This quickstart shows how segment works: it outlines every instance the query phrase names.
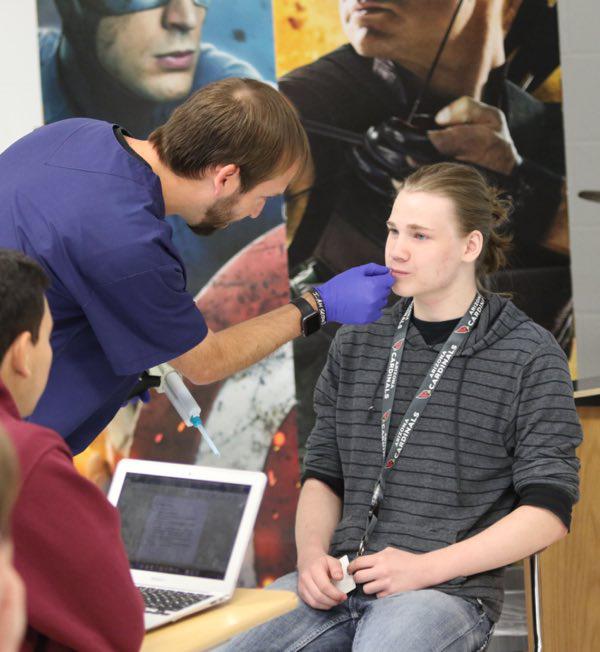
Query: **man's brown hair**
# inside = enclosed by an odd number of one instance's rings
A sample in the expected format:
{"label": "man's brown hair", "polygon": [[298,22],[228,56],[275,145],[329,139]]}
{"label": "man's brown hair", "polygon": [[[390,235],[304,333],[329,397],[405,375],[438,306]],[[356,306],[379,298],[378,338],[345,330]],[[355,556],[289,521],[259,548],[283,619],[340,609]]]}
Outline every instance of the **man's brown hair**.
{"label": "man's brown hair", "polygon": [[12,445],[8,437],[0,427],[0,540],[7,538],[10,534],[10,516],[18,491],[18,467],[15,453]]}
{"label": "man's brown hair", "polygon": [[192,179],[200,178],[204,172],[216,165],[234,164],[240,167],[241,191],[246,192],[298,164],[298,173],[304,168],[308,159],[309,149],[306,134],[295,109],[283,95],[269,85],[253,79],[228,78],[207,85],[196,92],[175,110],[166,123],[152,132],[149,137],[163,163],[179,176]]}

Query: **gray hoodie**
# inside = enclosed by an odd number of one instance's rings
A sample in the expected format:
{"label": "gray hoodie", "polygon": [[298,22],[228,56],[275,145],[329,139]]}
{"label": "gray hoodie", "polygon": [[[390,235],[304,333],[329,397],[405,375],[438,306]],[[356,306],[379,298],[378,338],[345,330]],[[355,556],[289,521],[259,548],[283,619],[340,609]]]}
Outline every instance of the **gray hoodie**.
{"label": "gray hoodie", "polygon": [[[530,320],[509,301],[493,294],[487,301],[475,329],[469,334],[462,352],[451,361],[388,479],[377,525],[365,551],[372,554],[389,546],[417,553],[439,549],[477,534],[514,510],[526,485],[551,485],[577,501],[579,463],[574,452],[583,437],[574,404],[567,359],[550,333]],[[379,321],[363,326],[344,327],[338,332],[315,390],[316,424],[308,440],[304,476],[324,476],[343,482],[343,516],[332,537],[330,554],[355,556],[365,526],[371,495],[382,464],[380,426],[383,383],[394,332],[408,301],[404,298],[387,310]],[[401,418],[443,345],[428,346],[411,322],[404,347],[387,447],[395,437]],[[503,603],[503,568],[468,577],[459,577],[435,588],[481,602],[492,620],[498,620]]]}

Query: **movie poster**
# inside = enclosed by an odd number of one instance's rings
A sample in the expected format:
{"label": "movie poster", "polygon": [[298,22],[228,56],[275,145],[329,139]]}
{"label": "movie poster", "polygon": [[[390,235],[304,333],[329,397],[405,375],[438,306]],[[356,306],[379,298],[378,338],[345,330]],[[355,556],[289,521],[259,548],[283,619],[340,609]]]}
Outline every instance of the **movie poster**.
{"label": "movie poster", "polygon": [[[119,123],[134,137],[144,138],[167,119],[173,109],[195,90],[224,77],[251,77],[275,83],[272,7],[268,0],[38,0],[39,40],[44,116],[47,123],[78,115]],[[262,584],[294,566],[293,522],[299,479],[295,426],[292,348],[289,344],[256,366],[214,385],[190,388],[202,409],[203,421],[222,455],[216,458],[194,429],[186,428],[164,395],[154,392],[148,405],[124,408],[97,441],[76,460],[79,470],[99,483],[107,482],[117,460],[125,456],[266,471],[269,481],[255,531],[255,543],[242,573],[242,585]],[[222,232],[204,238],[193,234],[178,216],[166,217],[173,229],[173,238],[186,266],[188,289],[194,294],[210,328],[216,331],[285,304],[290,298],[281,200],[271,200],[258,220],[247,219]]]}

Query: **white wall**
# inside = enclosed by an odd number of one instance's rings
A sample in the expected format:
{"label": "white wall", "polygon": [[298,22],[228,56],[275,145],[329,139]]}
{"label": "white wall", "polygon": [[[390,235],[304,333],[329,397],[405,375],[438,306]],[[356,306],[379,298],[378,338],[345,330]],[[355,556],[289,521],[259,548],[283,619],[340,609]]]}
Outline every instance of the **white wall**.
{"label": "white wall", "polygon": [[567,179],[574,301],[575,305],[575,326],[579,377],[600,376],[600,204],[588,202],[578,197],[580,190],[600,190],[600,2],[596,0],[558,0],[563,86],[563,101],[567,163]]}
{"label": "white wall", "polygon": [[0,0],[0,152],[18,138],[43,124],[43,118],[37,38],[37,20],[35,0]]}

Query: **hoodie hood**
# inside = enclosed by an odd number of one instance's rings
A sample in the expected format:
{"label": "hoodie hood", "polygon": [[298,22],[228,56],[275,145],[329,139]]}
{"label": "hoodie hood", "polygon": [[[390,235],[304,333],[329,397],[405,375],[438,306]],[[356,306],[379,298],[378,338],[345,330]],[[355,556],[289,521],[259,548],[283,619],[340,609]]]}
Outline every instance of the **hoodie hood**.
{"label": "hoodie hood", "polygon": [[[507,298],[495,294],[485,295],[485,305],[474,329],[467,337],[465,343],[457,357],[469,357],[501,340],[523,322],[531,320]],[[397,324],[413,298],[400,298],[389,310]],[[428,347],[420,336],[415,334],[416,329],[409,333],[407,340],[416,348],[423,348]],[[436,350],[440,350],[444,344],[439,344],[432,347]]]}

